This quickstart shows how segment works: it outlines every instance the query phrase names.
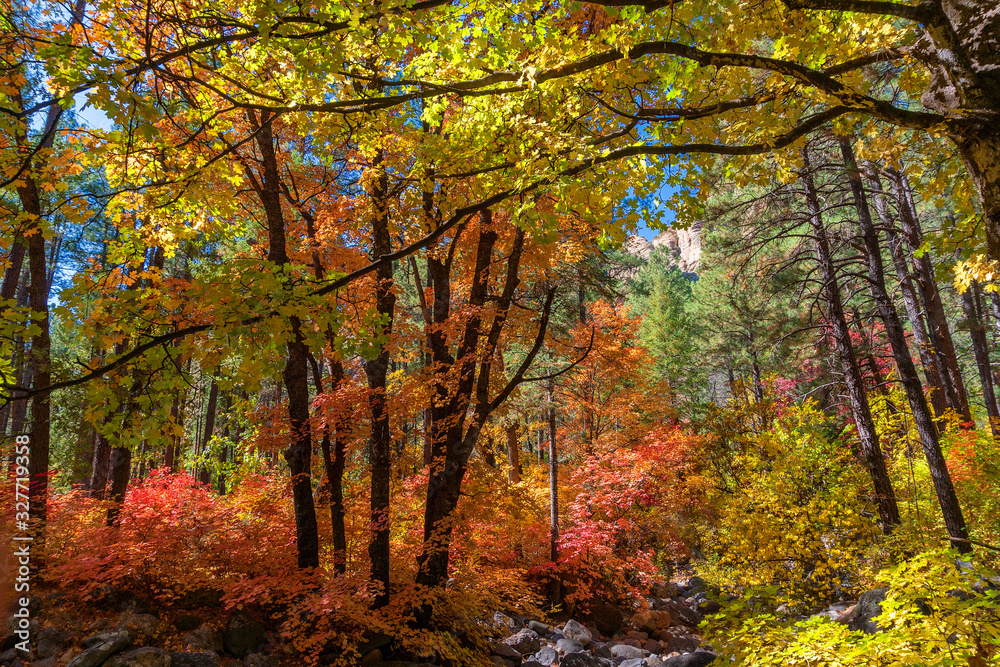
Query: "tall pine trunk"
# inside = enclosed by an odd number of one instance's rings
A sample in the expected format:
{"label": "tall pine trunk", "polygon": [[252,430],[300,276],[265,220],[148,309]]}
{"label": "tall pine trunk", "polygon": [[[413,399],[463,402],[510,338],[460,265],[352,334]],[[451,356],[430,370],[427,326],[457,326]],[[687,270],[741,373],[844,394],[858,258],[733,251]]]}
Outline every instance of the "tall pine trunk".
{"label": "tall pine trunk", "polygon": [[899,511],[872,416],[860,369],[851,341],[839,284],[814,182],[808,152],[803,150],[804,167],[801,175],[823,286],[824,295],[828,306],[828,318],[833,336],[836,355],[840,363],[858,436],[861,459],[872,481],[876,503],[883,531],[889,534],[900,521]]}
{"label": "tall pine trunk", "polygon": [[896,364],[900,382],[907,396],[915,426],[919,434],[949,536],[958,550],[965,552],[972,551],[967,528],[940,445],[937,432],[905,338],[905,332],[885,285],[881,250],[876,229],[873,224],[859,168],[849,138],[841,137],[839,142],[855,205],[867,262],[869,286],[883,322]]}

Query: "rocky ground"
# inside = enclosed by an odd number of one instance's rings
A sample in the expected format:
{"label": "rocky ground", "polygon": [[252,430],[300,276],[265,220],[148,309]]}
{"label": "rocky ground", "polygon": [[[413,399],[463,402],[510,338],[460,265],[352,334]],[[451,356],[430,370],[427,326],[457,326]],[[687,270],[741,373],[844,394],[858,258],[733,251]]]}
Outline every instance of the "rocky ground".
{"label": "rocky ground", "polygon": [[[29,653],[17,650],[13,623],[0,640],[0,665],[14,667],[280,667],[289,663],[279,660],[281,641],[251,614],[242,611],[225,612],[217,601],[196,600],[189,610],[180,609],[164,615],[134,599],[109,603],[110,616],[83,618],[62,606],[60,593],[32,598]],[[702,645],[697,629],[704,615],[718,609],[718,604],[708,599],[702,580],[693,576],[683,585],[668,583],[655,587],[651,596],[627,609],[605,603],[590,605],[585,614],[550,625],[536,619],[497,612],[493,621],[502,631],[492,645],[490,660],[501,667],[701,667],[717,660],[714,651]],[[878,613],[884,589],[867,592],[857,604],[835,604],[820,614],[869,633],[876,630],[870,619]],[[361,650],[360,664],[388,667],[419,667],[418,663],[382,660],[392,654],[384,642],[372,642]],[[321,663],[330,663],[329,656],[322,656]]]}
{"label": "rocky ground", "polygon": [[667,584],[657,587],[655,596],[647,598],[647,605],[635,613],[625,614],[617,607],[607,604],[592,607],[583,622],[572,619],[553,627],[532,619],[511,618],[498,613],[495,621],[510,628],[509,636],[494,643],[492,661],[501,666],[618,667],[701,667],[715,661],[715,654],[701,646],[701,640],[695,631],[705,611],[712,611],[714,603],[709,602],[699,578],[692,578],[686,586]]}

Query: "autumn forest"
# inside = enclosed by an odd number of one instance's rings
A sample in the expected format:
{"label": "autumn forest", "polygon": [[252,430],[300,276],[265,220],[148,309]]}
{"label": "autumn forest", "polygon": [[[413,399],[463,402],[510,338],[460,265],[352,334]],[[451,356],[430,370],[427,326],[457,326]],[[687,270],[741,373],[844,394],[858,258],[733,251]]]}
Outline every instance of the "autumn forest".
{"label": "autumn forest", "polygon": [[1000,10],[989,0],[179,0],[0,0],[0,615],[0,665],[51,667],[275,667],[313,665],[604,667],[1000,665]]}

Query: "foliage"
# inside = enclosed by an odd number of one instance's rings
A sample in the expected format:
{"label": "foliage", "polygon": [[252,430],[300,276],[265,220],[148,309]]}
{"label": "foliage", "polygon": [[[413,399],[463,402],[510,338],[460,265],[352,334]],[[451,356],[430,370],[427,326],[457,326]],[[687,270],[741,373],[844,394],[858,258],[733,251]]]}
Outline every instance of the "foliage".
{"label": "foliage", "polygon": [[761,613],[745,602],[732,604],[706,622],[707,637],[717,649],[732,657],[735,665],[773,666],[791,667],[855,665],[870,667],[901,667],[905,665],[936,667],[956,666],[983,667],[1000,663],[1000,591],[997,587],[997,573],[979,562],[967,562],[954,550],[924,552],[882,573],[879,577],[889,589],[880,614],[874,619],[881,631],[870,636],[821,616],[802,621],[788,621],[769,613]]}
{"label": "foliage", "polygon": [[859,492],[865,487],[845,438],[832,437],[821,414],[812,403],[785,409],[771,428],[747,443],[745,449],[728,460],[729,475],[715,501],[719,506],[717,520],[705,528],[705,541],[713,550],[712,570],[718,583],[742,589],[772,586],[775,604],[783,603],[794,608],[806,608],[821,601],[857,591],[862,562],[877,529],[871,519],[871,508]]}

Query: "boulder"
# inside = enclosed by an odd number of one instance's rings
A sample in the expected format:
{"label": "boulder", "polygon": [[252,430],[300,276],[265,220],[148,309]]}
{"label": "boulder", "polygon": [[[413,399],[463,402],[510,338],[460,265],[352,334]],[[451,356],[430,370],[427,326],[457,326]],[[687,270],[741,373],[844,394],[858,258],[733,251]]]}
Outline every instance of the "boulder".
{"label": "boulder", "polygon": [[109,660],[104,663],[104,667],[171,667],[172,663],[171,655],[166,651],[158,648],[148,647],[144,647],[113,656]]}
{"label": "boulder", "polygon": [[873,619],[881,613],[881,604],[885,599],[888,592],[888,588],[878,588],[864,592],[859,598],[854,613],[848,624],[851,629],[871,634],[878,633],[879,629]]}
{"label": "boulder", "polygon": [[65,634],[57,628],[49,626],[43,629],[38,633],[37,637],[36,656],[42,659],[56,656],[62,652],[66,639]]}
{"label": "boulder", "polygon": [[512,631],[516,629],[517,623],[510,617],[498,611],[493,615],[494,623],[506,631]]}
{"label": "boulder", "polygon": [[703,651],[699,651],[691,653],[684,654],[670,658],[662,663],[663,667],[705,667],[714,661],[716,657],[714,653]]}
{"label": "boulder", "polygon": [[57,662],[55,657],[49,657],[39,660],[35,660],[31,663],[32,667],[57,667]]}
{"label": "boulder", "polygon": [[187,632],[194,630],[202,625],[203,623],[202,619],[196,615],[188,614],[183,614],[174,619],[173,624],[178,631]]}
{"label": "boulder", "polygon": [[608,665],[614,665],[615,663],[593,656],[586,652],[569,653],[563,656],[559,664],[560,667],[605,667]]}
{"label": "boulder", "polygon": [[690,627],[697,627],[703,618],[701,613],[693,609],[686,604],[672,600],[664,599],[662,600],[653,600],[653,609],[657,611],[664,611],[670,613],[672,625],[686,625]]}
{"label": "boulder", "polygon": [[645,656],[643,649],[626,644],[616,644],[610,647],[610,651],[615,658],[633,659],[636,658],[644,658]]}
{"label": "boulder", "polygon": [[541,646],[538,635],[534,631],[527,629],[523,629],[503,639],[503,643],[514,649],[514,650],[523,655],[537,652]]}
{"label": "boulder", "polygon": [[612,636],[620,630],[624,619],[623,615],[620,610],[616,606],[606,602],[602,602],[591,607],[589,616],[601,633],[606,636]]}
{"label": "boulder", "polygon": [[99,635],[100,640],[91,644],[86,650],[69,663],[68,667],[97,667],[102,664],[113,655],[120,652],[132,644],[133,636],[127,631],[113,633],[108,633],[104,635]]}
{"label": "boulder", "polygon": [[220,662],[219,656],[215,653],[210,651],[202,651],[200,652],[177,652],[171,654],[171,667],[220,667]]}
{"label": "boulder", "polygon": [[539,663],[546,666],[557,665],[559,661],[559,655],[556,650],[551,647],[542,647],[532,658]]}
{"label": "boulder", "polygon": [[526,627],[541,636],[546,636],[552,634],[552,628],[549,626],[536,620],[532,620],[527,623]]}
{"label": "boulder", "polygon": [[278,660],[273,656],[267,655],[260,653],[255,653],[247,656],[244,660],[244,667],[278,667]]}
{"label": "boulder", "polygon": [[631,619],[631,624],[638,630],[646,633],[650,635],[655,635],[664,629],[671,627],[672,623],[672,615],[669,611],[663,610],[643,610],[633,615]]}
{"label": "boulder", "polygon": [[564,654],[584,651],[584,647],[582,643],[576,640],[568,638],[562,638],[556,644],[556,649],[559,653]]}
{"label": "boulder", "polygon": [[665,653],[685,653],[695,651],[700,644],[700,640],[682,628],[671,628],[660,632],[658,639],[666,644],[662,652]]}
{"label": "boulder", "polygon": [[205,651],[222,652],[224,648],[223,640],[221,635],[216,629],[205,624],[180,638],[184,648],[195,651]]}
{"label": "boulder", "polygon": [[492,647],[492,652],[496,655],[507,658],[515,659],[519,660],[521,658],[521,654],[509,645],[498,641],[494,641]]}
{"label": "boulder", "polygon": [[628,659],[619,664],[618,667],[646,667],[646,663],[645,659],[639,658],[631,658],[633,659]]}
{"label": "boulder", "polygon": [[151,614],[128,611],[120,616],[117,628],[120,631],[125,630],[130,632],[134,637],[151,637],[155,636],[158,625],[158,621],[156,617]]}
{"label": "boulder", "polygon": [[572,619],[567,621],[561,632],[565,638],[577,641],[584,647],[591,642],[593,638],[591,631],[583,625]]}
{"label": "boulder", "polygon": [[252,616],[244,612],[236,612],[228,621],[223,638],[224,649],[228,654],[241,659],[253,653],[259,653],[266,641],[264,629],[261,623]]}

